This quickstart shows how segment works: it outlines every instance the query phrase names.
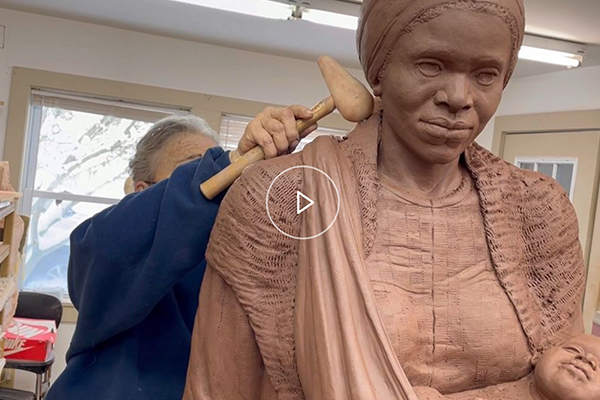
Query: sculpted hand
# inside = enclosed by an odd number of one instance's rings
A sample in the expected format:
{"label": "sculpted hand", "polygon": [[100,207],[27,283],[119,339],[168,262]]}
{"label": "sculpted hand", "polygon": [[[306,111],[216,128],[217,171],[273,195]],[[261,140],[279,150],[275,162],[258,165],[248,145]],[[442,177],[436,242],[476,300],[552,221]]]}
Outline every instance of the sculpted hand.
{"label": "sculpted hand", "polygon": [[229,155],[232,161],[236,159],[257,145],[263,149],[267,159],[291,152],[295,149],[301,139],[305,137],[317,128],[317,123],[311,126],[303,132],[299,133],[296,127],[296,119],[307,119],[311,118],[313,114],[308,108],[298,105],[294,105],[286,108],[278,108],[268,107],[260,113],[248,124],[236,150]]}

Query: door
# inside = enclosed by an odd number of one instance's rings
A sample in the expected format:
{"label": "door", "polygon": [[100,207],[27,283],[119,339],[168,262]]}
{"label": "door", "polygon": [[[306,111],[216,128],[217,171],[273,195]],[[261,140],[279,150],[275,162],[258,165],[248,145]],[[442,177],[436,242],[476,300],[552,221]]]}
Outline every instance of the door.
{"label": "door", "polygon": [[600,223],[596,223],[596,211],[598,207],[598,186],[600,178],[600,111],[595,111],[587,112],[575,112],[502,117],[496,119],[495,135],[494,139],[497,152],[502,158],[522,168],[541,172],[557,180],[569,195],[578,216],[581,242],[587,271],[586,293],[584,303],[584,319],[587,331],[590,332],[593,319],[599,305],[600,293]]}

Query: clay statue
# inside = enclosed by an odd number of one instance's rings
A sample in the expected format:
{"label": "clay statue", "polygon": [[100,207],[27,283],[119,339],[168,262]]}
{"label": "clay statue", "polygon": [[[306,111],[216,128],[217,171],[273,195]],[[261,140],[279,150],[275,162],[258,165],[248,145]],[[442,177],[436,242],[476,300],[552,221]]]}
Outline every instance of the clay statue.
{"label": "clay statue", "polygon": [[[201,291],[184,400],[244,399],[277,400],[417,400],[413,387],[426,387],[445,396],[525,380],[545,351],[583,333],[581,306],[585,276],[575,212],[566,194],[553,179],[508,164],[473,142],[494,114],[516,64],[525,26],[522,0],[364,0],[358,32],[359,57],[381,110],[356,126],[344,142],[321,136],[301,152],[261,162],[247,169],[228,192],[222,204],[207,252],[208,266]],[[299,191],[316,203],[300,215],[288,199]],[[300,165],[315,167],[327,173],[339,191],[339,215],[334,186]],[[309,240],[295,240],[322,232],[336,214],[337,218],[326,233]],[[270,185],[285,170],[285,177]]]}
{"label": "clay statue", "polygon": [[546,351],[536,366],[534,373],[519,381],[451,395],[443,396],[433,389],[421,387],[415,388],[420,400],[595,400],[600,399],[600,338],[590,335],[581,335]]}

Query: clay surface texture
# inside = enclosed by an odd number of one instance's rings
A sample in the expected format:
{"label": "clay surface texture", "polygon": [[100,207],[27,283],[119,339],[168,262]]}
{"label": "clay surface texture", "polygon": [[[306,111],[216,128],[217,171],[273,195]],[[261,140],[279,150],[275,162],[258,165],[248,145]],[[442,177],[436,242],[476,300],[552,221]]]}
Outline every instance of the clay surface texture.
{"label": "clay surface texture", "polygon": [[[361,63],[377,100],[377,111],[367,120],[359,123],[343,142],[321,136],[302,152],[261,162],[246,170],[224,198],[207,253],[208,267],[202,290],[184,399],[339,400],[492,399],[587,400],[597,390],[594,342],[588,338],[571,339],[582,335],[581,306],[585,275],[574,210],[563,190],[550,178],[508,164],[474,142],[498,108],[504,88],[512,75],[524,34],[524,13],[522,0],[455,1],[433,0],[364,0],[357,38]],[[336,222],[324,235],[303,242],[283,235],[269,221],[264,205],[266,200],[279,228],[300,238],[323,230],[336,210],[332,186],[296,169],[265,198],[272,180],[283,171],[303,164],[325,171],[339,189],[341,206]],[[299,192],[320,203],[301,215],[276,200]],[[578,382],[580,391],[569,389]]]}

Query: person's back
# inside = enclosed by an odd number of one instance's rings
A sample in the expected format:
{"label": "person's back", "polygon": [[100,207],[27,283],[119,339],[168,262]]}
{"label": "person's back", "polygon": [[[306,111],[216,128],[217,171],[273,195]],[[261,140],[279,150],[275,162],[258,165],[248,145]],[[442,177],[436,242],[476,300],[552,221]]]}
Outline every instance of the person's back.
{"label": "person's back", "polygon": [[[54,384],[52,394],[47,398],[73,398],[68,393],[82,393],[87,391],[86,399],[175,399],[181,397],[187,367],[192,328],[195,311],[192,307],[197,304],[197,296],[204,271],[203,263],[187,275],[169,291],[144,320],[139,324],[96,347],[69,357],[69,366]],[[182,289],[178,286],[189,286]]]}

